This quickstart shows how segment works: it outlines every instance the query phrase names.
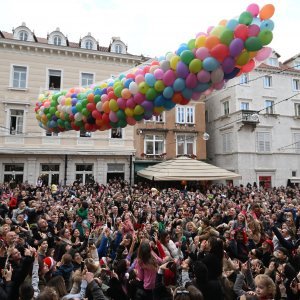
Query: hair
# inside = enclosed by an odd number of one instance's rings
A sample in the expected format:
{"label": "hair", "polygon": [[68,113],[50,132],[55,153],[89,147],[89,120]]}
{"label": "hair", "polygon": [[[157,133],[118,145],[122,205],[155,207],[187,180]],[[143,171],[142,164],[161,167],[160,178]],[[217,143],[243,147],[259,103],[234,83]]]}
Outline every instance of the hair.
{"label": "hair", "polygon": [[92,258],[86,258],[84,261],[86,267],[88,271],[89,272],[96,273],[98,269],[99,266],[98,266]]}
{"label": "hair", "polygon": [[269,295],[270,296],[274,297],[276,293],[276,286],[273,280],[268,275],[262,274],[260,274],[256,276],[254,280],[255,280],[255,284],[257,285],[257,282],[261,282],[265,287],[267,287]]}
{"label": "hair", "polygon": [[202,292],[197,288],[193,285],[189,285],[186,289],[187,289],[188,292],[189,290],[190,300],[204,300],[204,298]]}
{"label": "hair", "polygon": [[34,290],[31,284],[24,282],[20,285],[19,290],[19,296],[20,300],[31,300],[33,298],[34,294]]}
{"label": "hair", "polygon": [[62,256],[62,260],[61,260],[63,264],[68,265],[72,263],[72,258],[71,254],[66,253]]}
{"label": "hair", "polygon": [[40,293],[36,299],[37,300],[58,300],[62,297],[59,297],[55,289],[51,287],[47,287],[47,285],[41,293]]}
{"label": "hair", "polygon": [[38,246],[42,246],[40,245],[45,241],[49,242],[48,241],[48,239],[42,239],[38,241]]}
{"label": "hair", "polygon": [[150,241],[145,240],[141,242],[138,249],[138,253],[137,255],[138,261],[142,262],[145,265],[155,268],[157,267],[157,263],[156,262],[153,258],[151,252],[151,248],[149,242]]}
{"label": "hair", "polygon": [[214,237],[210,237],[208,240],[210,245],[210,253],[214,254],[215,255],[220,259],[222,260],[224,255],[224,246],[223,241],[219,238]]}
{"label": "hair", "polygon": [[207,226],[211,225],[210,224],[210,220],[206,217],[204,217],[204,219],[203,217],[201,221]]}
{"label": "hair", "polygon": [[162,231],[160,234],[160,241],[163,245],[164,243],[165,245],[166,237],[170,235],[169,234],[167,231]]}
{"label": "hair", "polygon": [[59,276],[52,277],[47,283],[46,285],[49,287],[53,288],[56,292],[58,294],[59,298],[61,298],[67,294],[67,292],[64,279],[63,277],[59,275]]}
{"label": "hair", "polygon": [[173,299],[176,300],[191,300],[192,298],[190,296],[190,292],[186,289],[183,287],[177,287],[174,292]]}

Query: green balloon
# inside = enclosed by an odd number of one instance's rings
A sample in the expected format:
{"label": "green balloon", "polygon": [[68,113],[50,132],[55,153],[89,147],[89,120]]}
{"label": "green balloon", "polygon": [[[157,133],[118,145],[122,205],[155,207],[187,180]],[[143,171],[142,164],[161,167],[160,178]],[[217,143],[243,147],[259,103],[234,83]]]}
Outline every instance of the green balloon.
{"label": "green balloon", "polygon": [[121,119],[117,122],[118,126],[118,127],[125,128],[127,125],[127,123],[125,119]]}
{"label": "green balloon", "polygon": [[241,24],[250,25],[253,19],[253,17],[251,13],[247,11],[246,11],[242,13],[239,18],[239,23]]}
{"label": "green balloon", "polygon": [[190,62],[189,66],[189,70],[193,73],[198,73],[202,68],[202,61],[199,59],[194,59]]}
{"label": "green balloon", "polygon": [[195,39],[191,39],[188,43],[188,46],[190,50],[193,50],[195,47]]}
{"label": "green balloon", "polygon": [[144,112],[144,108],[140,105],[136,105],[134,109],[134,115],[142,115]]}
{"label": "green balloon", "polygon": [[146,99],[152,101],[156,98],[157,94],[156,90],[153,88],[149,88],[146,93]]}
{"label": "green balloon", "polygon": [[67,121],[64,121],[64,128],[68,130],[72,129],[72,128],[71,124]]}
{"label": "green balloon", "polygon": [[77,102],[79,103],[76,103],[76,110],[79,112],[81,112],[83,108],[81,102]]}
{"label": "green balloon", "polygon": [[70,121],[70,117],[68,113],[64,113],[64,118],[66,121]]}
{"label": "green balloon", "polygon": [[144,115],[142,114],[140,115],[134,115],[133,118],[137,121],[141,121],[143,119]]}
{"label": "green balloon", "polygon": [[83,127],[84,123],[83,125],[83,121],[75,121],[75,125],[78,127]]}
{"label": "green balloon", "polygon": [[126,119],[126,116],[124,111],[120,109],[116,112],[117,118],[118,116],[119,121],[122,120]]}
{"label": "green balloon", "polygon": [[54,107],[50,107],[49,109],[49,113],[53,115],[54,113],[55,115],[56,109],[55,107]]}
{"label": "green balloon", "polygon": [[77,95],[77,99],[80,100],[84,99],[85,97],[86,96],[82,93],[80,93]]}
{"label": "green balloon", "polygon": [[189,64],[195,57],[192,51],[188,50],[184,50],[180,55],[180,57],[181,61],[188,65],[189,65]]}
{"label": "green balloon", "polygon": [[95,95],[94,98],[94,103],[97,103],[101,101],[101,96],[99,95]]}
{"label": "green balloon", "polygon": [[221,34],[220,39],[221,43],[222,43],[229,46],[234,37],[234,32],[228,29],[227,29]]}
{"label": "green balloon", "polygon": [[268,30],[264,30],[260,31],[260,32],[258,36],[262,44],[263,45],[267,45],[271,42],[273,38],[273,34],[272,31]]}
{"label": "green balloon", "polygon": [[46,114],[46,116],[49,112],[49,108],[45,108],[44,110],[44,114]]}
{"label": "green balloon", "polygon": [[123,89],[123,87],[121,86],[117,86],[114,90],[114,94],[119,98],[123,97],[122,96],[121,93]]}
{"label": "green balloon", "polygon": [[46,116],[49,121],[52,117],[52,116],[49,112]]}
{"label": "green balloon", "polygon": [[118,127],[118,122],[111,122],[110,120],[110,126],[113,128],[118,128],[119,126]]}
{"label": "green balloon", "polygon": [[249,51],[257,51],[261,49],[262,48],[262,44],[261,40],[257,37],[249,37],[245,42],[245,48]]}
{"label": "green balloon", "polygon": [[64,127],[64,121],[60,119],[59,120],[58,118],[57,123],[60,127]]}
{"label": "green balloon", "polygon": [[87,116],[91,113],[85,108],[83,108],[81,112],[84,116]]}
{"label": "green balloon", "polygon": [[85,108],[88,103],[88,100],[85,98],[84,98],[81,103],[83,108]]}

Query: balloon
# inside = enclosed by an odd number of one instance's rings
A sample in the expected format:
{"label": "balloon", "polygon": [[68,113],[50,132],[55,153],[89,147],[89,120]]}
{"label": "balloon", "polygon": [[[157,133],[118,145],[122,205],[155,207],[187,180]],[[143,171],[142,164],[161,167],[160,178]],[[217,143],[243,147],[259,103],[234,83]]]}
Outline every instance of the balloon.
{"label": "balloon", "polygon": [[227,20],[222,20],[215,26],[208,27],[207,32],[199,32],[186,43],[181,43],[175,52],[169,52],[164,55],[135,67],[115,77],[87,87],[74,87],[64,91],[47,91],[39,95],[34,109],[39,126],[51,132],[61,132],[69,130],[101,131],[120,127],[132,126],[142,120],[148,120],[166,110],[172,109],[176,104],[187,105],[191,99],[197,100],[212,93],[213,91],[222,89],[227,81],[244,73],[251,72],[255,66],[270,56],[272,49],[266,46],[272,41],[274,24],[270,19],[274,12],[273,4],[265,5],[260,11],[257,4],[251,4],[238,17]]}
{"label": "balloon", "polygon": [[246,11],[250,12],[251,13],[253,17],[257,17],[257,16],[259,13],[259,6],[257,4],[253,3],[254,4],[250,4],[247,8]]}
{"label": "balloon", "polygon": [[263,6],[259,13],[259,15],[260,19],[264,20],[266,19],[270,19],[273,15],[275,11],[275,7],[271,4],[266,4],[268,5]]}

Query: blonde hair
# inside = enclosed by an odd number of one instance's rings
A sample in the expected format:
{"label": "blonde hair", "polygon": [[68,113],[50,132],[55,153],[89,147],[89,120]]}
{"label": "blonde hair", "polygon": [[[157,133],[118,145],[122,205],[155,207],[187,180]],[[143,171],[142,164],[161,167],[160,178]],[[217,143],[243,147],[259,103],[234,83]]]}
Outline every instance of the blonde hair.
{"label": "blonde hair", "polygon": [[262,285],[267,286],[268,292],[273,298],[275,296],[276,292],[276,286],[272,278],[267,275],[263,274],[260,274],[255,277],[255,285],[257,285],[259,281]]}

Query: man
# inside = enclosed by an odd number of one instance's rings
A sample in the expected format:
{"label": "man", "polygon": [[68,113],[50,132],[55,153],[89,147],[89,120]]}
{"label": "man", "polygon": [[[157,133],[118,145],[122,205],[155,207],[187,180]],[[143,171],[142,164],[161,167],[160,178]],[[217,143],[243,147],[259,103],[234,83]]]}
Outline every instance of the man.
{"label": "man", "polygon": [[117,221],[116,223],[118,216],[119,218],[119,213],[118,208],[117,206],[113,206],[112,209],[112,213],[111,211],[110,216],[112,220],[112,225],[116,230],[117,226],[116,228],[117,223],[116,225]]}

